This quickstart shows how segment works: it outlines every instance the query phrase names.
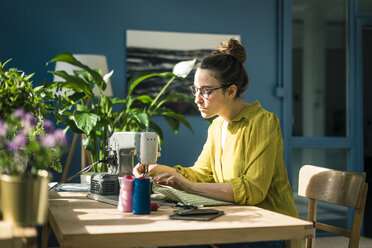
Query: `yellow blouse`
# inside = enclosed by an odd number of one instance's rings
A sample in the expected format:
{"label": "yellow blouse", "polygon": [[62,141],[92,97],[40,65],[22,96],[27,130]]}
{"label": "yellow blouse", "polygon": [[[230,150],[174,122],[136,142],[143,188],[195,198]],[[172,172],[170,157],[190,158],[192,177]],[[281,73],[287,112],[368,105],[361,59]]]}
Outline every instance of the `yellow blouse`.
{"label": "yellow blouse", "polygon": [[197,182],[224,183],[230,182],[234,193],[234,203],[242,205],[254,205],[277,212],[296,217],[298,217],[298,213],[296,209],[283,158],[283,143],[281,131],[278,118],[274,114],[269,112],[261,107],[260,103],[256,101],[243,109],[240,114],[229,123],[226,134],[225,147],[223,153],[221,145],[221,129],[223,122],[222,117],[216,118],[209,127],[207,140],[199,157],[193,167],[185,168],[178,165],[174,167],[182,175],[192,181]]}

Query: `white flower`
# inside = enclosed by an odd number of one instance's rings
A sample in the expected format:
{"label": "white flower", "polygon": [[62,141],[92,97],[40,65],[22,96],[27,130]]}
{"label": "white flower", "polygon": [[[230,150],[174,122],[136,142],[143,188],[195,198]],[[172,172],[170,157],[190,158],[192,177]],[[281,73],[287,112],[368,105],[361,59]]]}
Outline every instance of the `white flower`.
{"label": "white flower", "polygon": [[108,82],[114,71],[115,70],[110,71],[109,73],[105,74],[103,78],[106,83],[108,83]]}
{"label": "white flower", "polygon": [[186,78],[189,73],[191,72],[194,67],[196,60],[197,59],[193,59],[193,60],[186,61],[182,61],[176,64],[173,68],[173,74],[174,74],[180,77]]}

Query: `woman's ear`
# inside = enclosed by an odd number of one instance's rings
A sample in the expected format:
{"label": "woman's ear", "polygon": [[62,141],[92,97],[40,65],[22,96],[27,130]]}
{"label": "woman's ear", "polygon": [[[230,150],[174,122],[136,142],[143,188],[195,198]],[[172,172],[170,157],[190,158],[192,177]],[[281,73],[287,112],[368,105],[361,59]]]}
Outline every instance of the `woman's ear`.
{"label": "woman's ear", "polygon": [[227,92],[229,97],[234,98],[236,96],[237,92],[237,86],[234,84],[232,84],[232,85],[228,87]]}

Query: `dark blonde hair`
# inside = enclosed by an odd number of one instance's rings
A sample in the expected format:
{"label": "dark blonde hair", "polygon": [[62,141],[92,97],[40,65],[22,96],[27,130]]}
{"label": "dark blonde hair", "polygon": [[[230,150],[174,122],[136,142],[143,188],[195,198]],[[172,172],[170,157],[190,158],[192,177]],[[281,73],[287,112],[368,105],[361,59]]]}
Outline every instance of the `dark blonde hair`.
{"label": "dark blonde hair", "polygon": [[201,61],[198,67],[202,69],[206,69],[211,71],[213,76],[218,80],[222,82],[220,86],[227,86],[235,84],[237,87],[237,92],[236,97],[240,97],[245,91],[247,89],[249,80],[243,64],[246,60],[246,53],[244,48],[235,38],[230,38],[227,42],[223,42],[211,53]]}

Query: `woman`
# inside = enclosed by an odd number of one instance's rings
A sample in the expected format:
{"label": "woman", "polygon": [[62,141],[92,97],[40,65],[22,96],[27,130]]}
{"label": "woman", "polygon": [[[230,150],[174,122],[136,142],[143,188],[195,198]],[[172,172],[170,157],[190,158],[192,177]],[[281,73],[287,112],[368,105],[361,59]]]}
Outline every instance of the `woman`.
{"label": "woman", "polygon": [[[274,114],[263,109],[257,101],[251,104],[242,100],[241,96],[248,87],[248,78],[243,65],[246,59],[245,48],[236,39],[231,39],[222,44],[199,64],[195,74],[194,85],[190,87],[195,97],[195,101],[203,118],[211,118],[216,116],[209,128],[207,140],[199,157],[193,167],[185,168],[178,165],[174,167],[156,164],[149,166],[149,175],[153,177],[154,181],[188,192],[212,198],[236,203],[242,205],[254,205],[277,212],[296,217],[298,216],[283,159],[283,145],[282,136],[278,119]],[[143,165],[137,165],[134,171],[139,176]]]}

